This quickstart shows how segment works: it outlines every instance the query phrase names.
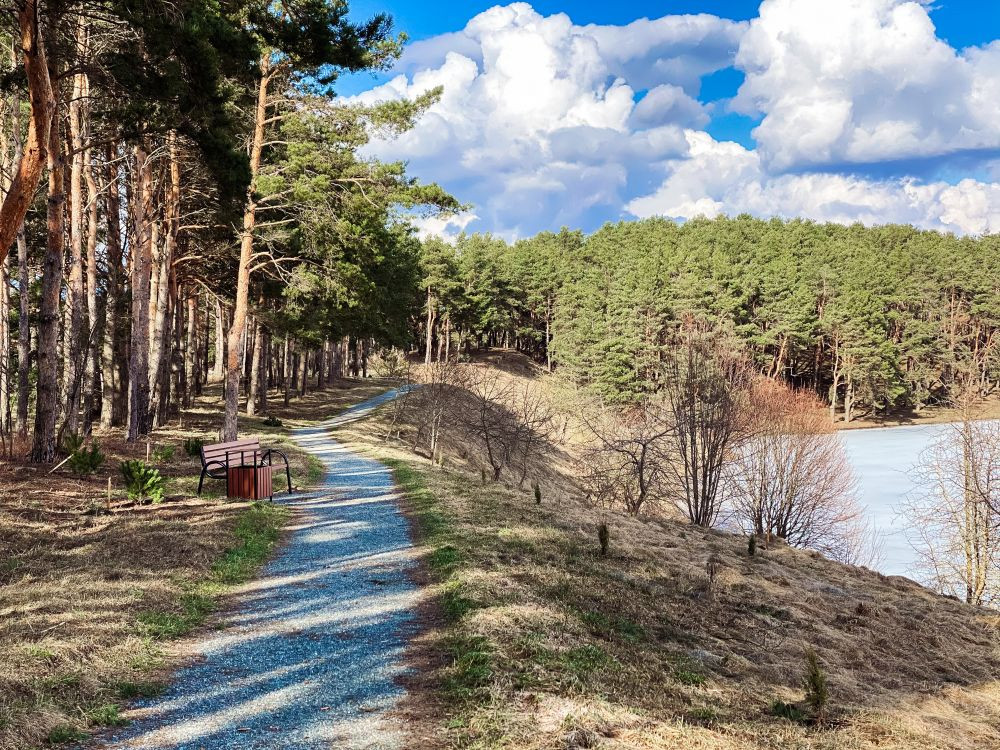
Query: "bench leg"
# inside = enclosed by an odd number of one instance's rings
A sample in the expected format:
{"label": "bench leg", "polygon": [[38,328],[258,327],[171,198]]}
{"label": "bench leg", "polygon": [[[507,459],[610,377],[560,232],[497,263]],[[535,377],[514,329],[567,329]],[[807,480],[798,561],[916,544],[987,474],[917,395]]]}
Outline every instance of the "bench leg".
{"label": "bench leg", "polygon": [[290,494],[292,491],[292,485],[290,475],[290,468],[286,462],[286,477],[287,481],[288,491]]}
{"label": "bench leg", "polygon": [[199,481],[198,493],[199,497],[202,492],[203,483],[205,476],[206,472],[203,468]]}

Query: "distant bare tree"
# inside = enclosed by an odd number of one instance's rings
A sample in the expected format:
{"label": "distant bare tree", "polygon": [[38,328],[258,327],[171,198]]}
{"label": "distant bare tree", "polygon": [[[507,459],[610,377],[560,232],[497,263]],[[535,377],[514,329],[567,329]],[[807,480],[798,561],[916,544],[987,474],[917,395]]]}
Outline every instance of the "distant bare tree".
{"label": "distant bare tree", "polygon": [[519,476],[518,488],[523,488],[533,459],[537,460],[543,456],[554,430],[556,414],[548,399],[541,389],[531,383],[526,383],[522,386],[512,389],[510,407],[515,419],[514,452],[518,464]]}
{"label": "distant bare tree", "polygon": [[474,367],[464,367],[459,370],[460,385],[465,391],[465,399],[456,416],[462,431],[478,444],[491,469],[492,481],[499,482],[504,469],[510,465],[516,452],[520,431],[516,416],[510,407],[513,391],[511,382],[498,370]]}
{"label": "distant bare tree", "polygon": [[456,367],[446,362],[437,362],[420,368],[419,387],[404,400],[403,408],[412,408],[413,420],[416,427],[413,446],[414,451],[421,443],[425,445],[432,461],[437,461],[441,451],[441,441],[444,430],[449,422],[457,418],[455,411],[457,407],[455,389],[463,384],[461,374]]}
{"label": "distant bare tree", "polygon": [[962,422],[947,426],[942,434],[921,456],[915,474],[919,488],[907,501],[903,511],[909,522],[911,543],[918,554],[925,581],[943,593],[961,597],[970,604],[983,605],[1000,601],[1000,423],[993,421],[975,421],[970,409],[964,409]]}
{"label": "distant bare tree", "polygon": [[728,488],[736,520],[746,532],[781,539],[794,546],[811,548],[845,562],[860,562],[865,549],[866,529],[861,508],[856,499],[855,485],[842,443],[823,411],[823,404],[813,395],[793,390],[773,380],[762,378],[752,387],[747,404],[749,411],[747,435],[736,451],[727,476]]}
{"label": "distant bare tree", "polygon": [[676,502],[694,524],[710,528],[716,523],[723,505],[720,489],[726,462],[744,434],[748,412],[743,401],[755,374],[737,349],[720,334],[703,330],[694,325],[687,325],[665,364],[664,395],[669,406],[672,429],[670,433],[674,460],[669,463],[678,489]]}
{"label": "distant bare tree", "polygon": [[616,410],[606,410],[595,417],[583,418],[593,437],[591,447],[584,451],[579,462],[581,476],[592,497],[604,505],[621,505],[630,515],[638,515],[648,503],[655,503],[665,495],[665,486],[670,470],[673,428],[671,411],[663,398],[654,396],[633,407]]}

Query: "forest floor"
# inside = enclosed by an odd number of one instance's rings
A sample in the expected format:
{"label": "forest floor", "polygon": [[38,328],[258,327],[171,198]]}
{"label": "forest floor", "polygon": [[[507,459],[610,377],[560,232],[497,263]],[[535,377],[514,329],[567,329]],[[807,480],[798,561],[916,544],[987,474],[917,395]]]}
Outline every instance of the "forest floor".
{"label": "forest floor", "polygon": [[[207,480],[202,497],[196,496],[200,462],[185,452],[183,443],[191,437],[215,443],[221,421],[222,405],[217,388],[210,390],[174,422],[154,432],[149,443],[129,445],[117,434],[95,433],[107,460],[92,477],[76,478],[65,467],[55,470],[0,458],[0,677],[0,750],[21,750],[80,739],[94,727],[120,725],[122,702],[158,694],[180,659],[171,641],[203,625],[213,609],[225,610],[234,585],[250,578],[269,555],[287,515],[273,506],[225,501],[224,482]],[[294,401],[286,409],[275,395],[270,412],[285,425],[266,425],[263,418],[241,418],[241,433],[261,435],[264,444],[289,454],[294,484],[300,489],[317,483],[323,475],[324,464],[288,438],[287,428],[328,416],[386,389],[384,381],[343,381]],[[118,466],[123,459],[148,457],[168,480],[164,503],[139,506],[126,498]],[[18,446],[15,455],[26,453],[26,446]]]}
{"label": "forest floor", "polygon": [[[960,421],[963,415],[959,409],[942,406],[930,406],[919,411],[909,410],[899,410],[883,415],[866,415],[853,419],[850,423],[838,422],[835,427],[840,430],[849,430],[944,424]],[[987,420],[1000,419],[1000,398],[991,398],[978,405],[974,412],[976,419]]]}
{"label": "forest floor", "polygon": [[[444,469],[412,450],[413,433],[405,415],[394,424],[402,440],[384,440],[388,412],[338,431],[338,441],[393,467],[415,526],[438,615],[411,646],[410,661],[422,665],[404,706],[417,736],[439,736],[438,747],[545,750],[597,747],[636,750],[759,750],[796,747],[820,750],[992,750],[1000,747],[1000,615],[936,595],[912,581],[830,561],[817,554],[774,544],[750,557],[746,538],[697,528],[665,516],[630,517],[588,504],[570,476],[559,468],[570,445],[551,445],[549,470],[534,466],[525,489],[484,481],[471,437],[454,432],[446,437]],[[820,722],[805,701],[806,653],[815,649],[829,685],[829,703]],[[547,376],[508,355],[498,365],[511,376],[546,387]],[[597,531],[601,522],[610,526],[610,553],[601,555]],[[534,480],[542,485],[540,504],[529,487]]]}

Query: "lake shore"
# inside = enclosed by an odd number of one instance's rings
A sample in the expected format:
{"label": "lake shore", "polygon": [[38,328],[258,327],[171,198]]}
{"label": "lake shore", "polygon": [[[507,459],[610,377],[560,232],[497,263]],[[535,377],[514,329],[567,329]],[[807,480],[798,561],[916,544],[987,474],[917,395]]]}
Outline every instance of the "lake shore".
{"label": "lake shore", "polygon": [[[961,410],[949,407],[928,407],[919,412],[913,411],[898,412],[882,416],[866,416],[854,419],[849,423],[837,422],[835,428],[840,431],[845,431],[897,427],[944,424],[961,421]],[[992,398],[979,405],[976,411],[976,419],[983,420],[1000,419],[1000,398]]]}

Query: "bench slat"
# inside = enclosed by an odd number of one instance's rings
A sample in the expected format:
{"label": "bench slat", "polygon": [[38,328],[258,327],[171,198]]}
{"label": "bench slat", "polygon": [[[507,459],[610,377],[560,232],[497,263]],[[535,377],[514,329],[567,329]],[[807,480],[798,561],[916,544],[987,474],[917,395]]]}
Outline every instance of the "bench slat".
{"label": "bench slat", "polygon": [[260,443],[259,438],[253,438],[224,443],[214,444],[203,446],[202,451],[202,456],[203,462],[215,459],[224,459],[227,453],[237,455],[241,452],[252,453],[255,451],[260,451]]}

